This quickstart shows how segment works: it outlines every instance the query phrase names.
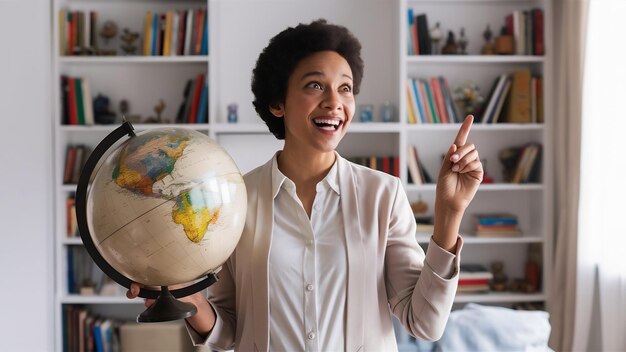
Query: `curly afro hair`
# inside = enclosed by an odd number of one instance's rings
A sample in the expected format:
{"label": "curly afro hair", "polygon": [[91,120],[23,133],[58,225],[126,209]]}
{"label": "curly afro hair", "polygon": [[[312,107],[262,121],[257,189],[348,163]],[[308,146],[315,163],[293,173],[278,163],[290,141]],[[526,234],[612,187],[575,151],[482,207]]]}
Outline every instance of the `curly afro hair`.
{"label": "curly afro hair", "polygon": [[322,51],[333,51],[339,54],[348,62],[353,74],[353,93],[358,95],[363,75],[364,64],[361,55],[361,45],[357,38],[345,27],[328,23],[323,18],[307,24],[300,24],[295,27],[289,27],[272,38],[267,46],[260,54],[253,70],[251,88],[254,95],[253,104],[257,112],[277,139],[285,139],[285,127],[283,118],[278,118],[271,113],[269,109],[270,105],[285,102],[288,81],[291,74],[301,60],[315,53]]}

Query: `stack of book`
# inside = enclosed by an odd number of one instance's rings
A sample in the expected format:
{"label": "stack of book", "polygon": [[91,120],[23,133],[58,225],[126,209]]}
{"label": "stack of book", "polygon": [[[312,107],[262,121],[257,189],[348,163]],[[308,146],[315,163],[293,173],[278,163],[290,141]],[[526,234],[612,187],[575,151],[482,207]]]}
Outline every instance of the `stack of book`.
{"label": "stack of book", "polygon": [[506,213],[495,213],[493,214],[480,214],[476,215],[476,235],[479,237],[505,237],[520,236],[521,232],[519,228],[517,216]]}
{"label": "stack of book", "polygon": [[352,162],[364,166],[380,171],[384,172],[393,176],[399,177],[399,158],[396,156],[385,156],[381,157],[373,156],[354,156],[346,158]]}
{"label": "stack of book", "polygon": [[408,168],[408,179],[409,183],[417,185],[433,183],[433,179],[432,178],[425,168],[418,155],[417,148],[413,145],[409,145],[408,150],[407,164]]}
{"label": "stack of book", "polygon": [[457,292],[461,293],[466,293],[485,292],[490,290],[490,283],[493,278],[493,274],[482,265],[478,264],[462,264],[460,267],[459,280]]}
{"label": "stack of book", "polygon": [[499,152],[499,159],[503,165],[504,181],[517,184],[524,183],[535,183],[540,181],[540,170],[542,145],[537,143],[530,143],[526,145],[506,148]]}
{"label": "stack of book", "polygon": [[453,94],[446,78],[439,76],[428,79],[424,78],[408,78],[406,85],[408,122],[411,124],[432,123],[457,123],[461,122],[460,114],[457,110]]}
{"label": "stack of book", "polygon": [[63,184],[77,184],[79,180],[80,174],[86,161],[88,158],[91,151],[87,146],[83,145],[68,145],[66,152],[65,165],[63,179]]}

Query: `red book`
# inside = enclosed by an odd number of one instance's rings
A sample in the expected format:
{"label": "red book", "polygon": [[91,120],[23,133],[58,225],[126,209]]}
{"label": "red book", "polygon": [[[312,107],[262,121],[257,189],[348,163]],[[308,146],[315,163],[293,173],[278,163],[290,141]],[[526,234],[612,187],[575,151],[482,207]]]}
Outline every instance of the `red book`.
{"label": "red book", "polygon": [[68,95],[69,125],[78,125],[78,115],[77,111],[76,100],[75,79],[68,77]]}
{"label": "red book", "polygon": [[460,286],[463,285],[488,285],[490,280],[486,279],[459,279],[458,285]]}
{"label": "red book", "polygon": [[198,75],[196,83],[191,107],[189,116],[187,118],[188,123],[196,123],[196,117],[199,105],[200,96],[201,94],[204,81],[204,74],[202,73]]}
{"label": "red book", "polygon": [[533,45],[533,54],[538,55],[545,55],[544,36],[544,15],[543,10],[539,9],[533,9],[532,12],[534,26],[533,31],[534,42]]}
{"label": "red book", "polygon": [[383,157],[382,160],[382,171],[388,174],[392,174],[392,171],[390,163],[390,158],[392,157]]}
{"label": "red book", "polygon": [[176,49],[177,55],[184,55],[184,44],[185,38],[186,20],[187,12],[186,10],[182,10],[181,12],[180,10],[179,28],[177,44],[178,47]]}
{"label": "red book", "polygon": [[440,118],[440,123],[449,123],[449,119],[447,113],[444,99],[442,93],[441,87],[437,78],[431,78],[430,81],[438,114]]}
{"label": "red book", "polygon": [[194,38],[195,38],[195,42],[193,45],[193,55],[199,55],[201,51],[201,44],[203,39],[203,35],[204,31],[203,30],[204,26],[205,10],[201,8],[196,14],[195,28],[194,30],[196,34]]}
{"label": "red book", "polygon": [[513,16],[514,15],[510,14],[505,17],[505,21],[506,33],[508,35],[514,35],[513,24]]}
{"label": "red book", "polygon": [[66,161],[64,173],[63,183],[66,184],[70,184],[72,180],[72,174],[74,167],[76,152],[75,148],[72,146],[68,146],[66,154]]}
{"label": "red book", "polygon": [[394,156],[393,159],[393,175],[397,177],[401,176],[400,175],[399,158],[398,156]]}

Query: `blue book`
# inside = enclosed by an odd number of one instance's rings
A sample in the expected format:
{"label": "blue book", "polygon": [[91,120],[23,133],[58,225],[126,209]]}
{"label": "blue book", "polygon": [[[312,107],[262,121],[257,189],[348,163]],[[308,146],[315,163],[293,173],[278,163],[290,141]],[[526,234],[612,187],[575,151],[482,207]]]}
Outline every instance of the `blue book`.
{"label": "blue book", "polygon": [[516,216],[508,214],[486,214],[484,215],[478,215],[477,218],[480,225],[515,225],[519,223]]}
{"label": "blue book", "polygon": [[152,34],[151,55],[153,56],[157,55],[156,51],[157,45],[157,39],[158,35],[157,34],[159,30],[158,26],[159,20],[159,14],[154,12],[153,17],[152,26],[152,30],[153,36]]}
{"label": "blue book", "polygon": [[207,85],[206,82],[203,86],[201,93],[201,97],[198,110],[196,117],[196,123],[206,123],[208,122],[207,113],[208,91]]}
{"label": "blue book", "polygon": [[208,44],[209,40],[208,35],[208,11],[205,11],[204,26],[203,41],[202,39],[200,55],[208,55]]}
{"label": "blue book", "polygon": [[411,80],[412,84],[412,87],[414,95],[416,99],[417,106],[419,111],[419,118],[421,119],[420,123],[426,123],[426,112],[424,108],[421,96],[417,85],[418,85],[417,79],[413,79]]}

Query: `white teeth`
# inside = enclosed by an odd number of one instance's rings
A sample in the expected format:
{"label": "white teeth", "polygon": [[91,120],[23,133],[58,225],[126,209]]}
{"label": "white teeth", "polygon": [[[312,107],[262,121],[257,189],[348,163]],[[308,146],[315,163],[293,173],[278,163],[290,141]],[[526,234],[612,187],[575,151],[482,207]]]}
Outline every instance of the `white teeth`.
{"label": "white teeth", "polygon": [[337,126],[340,124],[340,121],[336,120],[324,119],[314,119],[314,122],[317,124],[326,124],[330,125]]}

